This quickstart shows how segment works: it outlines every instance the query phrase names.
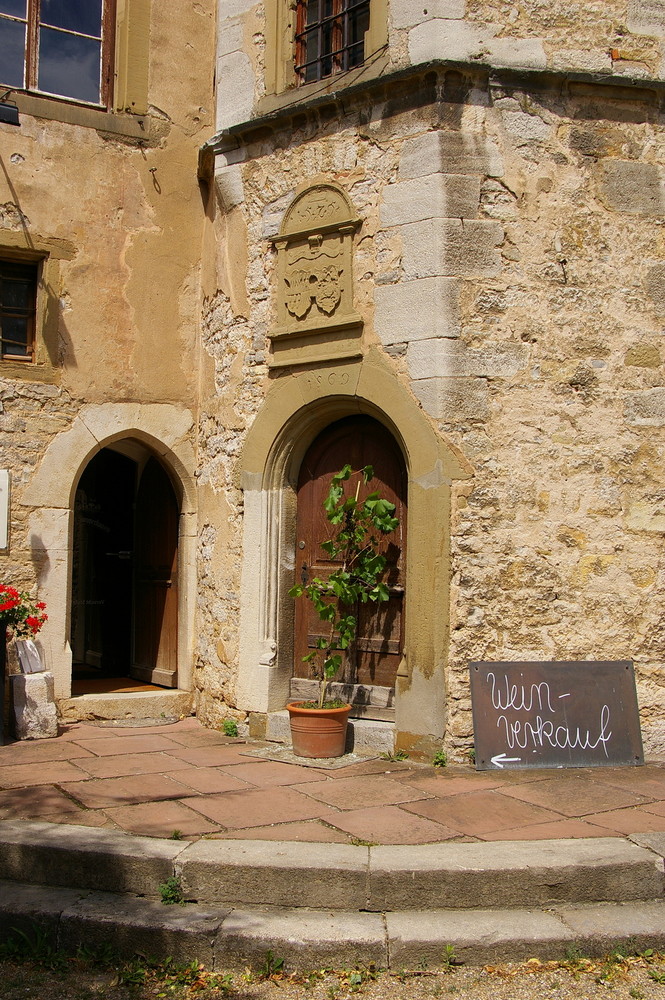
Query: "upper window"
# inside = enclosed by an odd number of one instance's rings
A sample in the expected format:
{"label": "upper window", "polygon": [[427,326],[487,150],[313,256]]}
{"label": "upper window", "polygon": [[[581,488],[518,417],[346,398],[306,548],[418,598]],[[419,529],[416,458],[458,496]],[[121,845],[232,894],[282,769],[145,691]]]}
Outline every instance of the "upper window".
{"label": "upper window", "polygon": [[114,0],[0,0],[0,84],[16,89],[28,90],[98,106],[108,105],[112,64],[112,8]]}
{"label": "upper window", "polygon": [[316,81],[360,65],[364,62],[365,34],[369,30],[370,14],[370,0],[298,0],[296,11],[296,34],[295,71],[300,84]]}
{"label": "upper window", "polygon": [[30,362],[34,360],[35,336],[35,319],[38,266],[37,262],[23,263],[0,260],[0,338],[2,359]]}

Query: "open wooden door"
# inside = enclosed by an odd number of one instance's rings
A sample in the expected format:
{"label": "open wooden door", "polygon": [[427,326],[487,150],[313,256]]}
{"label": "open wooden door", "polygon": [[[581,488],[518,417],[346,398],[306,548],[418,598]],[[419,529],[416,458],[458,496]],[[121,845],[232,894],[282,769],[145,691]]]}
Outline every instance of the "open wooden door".
{"label": "open wooden door", "polygon": [[[384,551],[388,558],[386,578],[391,594],[389,602],[378,605],[369,604],[359,606],[359,623],[357,639],[347,658],[344,681],[347,689],[339,694],[353,703],[353,715],[386,720],[394,717],[394,698],[395,678],[403,653],[407,478],[403,457],[395,440],[383,425],[370,417],[354,416],[337,421],[316,438],[304,457],[299,475],[296,550],[296,578],[305,581],[313,576],[325,577],[334,567],[321,545],[331,534],[322,504],[329,488],[331,476],[348,463],[356,470],[368,465],[373,465],[375,477],[365,492],[377,490],[395,505],[400,527],[384,541]],[[295,608],[294,676],[291,686],[291,698],[310,698],[317,684],[310,680],[309,666],[301,658],[313,648],[321,630],[321,624],[309,601],[297,600]]]}
{"label": "open wooden door", "polygon": [[134,629],[134,646],[131,676],[164,686],[177,687],[178,582],[177,577],[178,530],[179,509],[173,488],[164,469],[156,459],[150,457],[143,470],[136,498],[135,544]]}

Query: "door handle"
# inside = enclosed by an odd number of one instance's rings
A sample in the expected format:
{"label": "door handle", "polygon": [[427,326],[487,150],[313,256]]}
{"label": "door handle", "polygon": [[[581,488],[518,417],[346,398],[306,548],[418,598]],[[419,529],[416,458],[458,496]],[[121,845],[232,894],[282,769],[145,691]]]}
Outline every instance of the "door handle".
{"label": "door handle", "polygon": [[301,569],[301,582],[304,586],[308,580],[308,567],[306,563],[303,563]]}

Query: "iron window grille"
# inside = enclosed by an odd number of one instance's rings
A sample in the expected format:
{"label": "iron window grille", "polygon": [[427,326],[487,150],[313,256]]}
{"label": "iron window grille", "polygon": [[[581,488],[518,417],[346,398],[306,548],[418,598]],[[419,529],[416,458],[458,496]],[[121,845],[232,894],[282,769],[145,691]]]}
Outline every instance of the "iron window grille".
{"label": "iron window grille", "polygon": [[295,72],[300,85],[319,80],[361,65],[364,60],[364,36],[369,27],[370,11],[370,0],[298,0],[296,12],[295,56]]}

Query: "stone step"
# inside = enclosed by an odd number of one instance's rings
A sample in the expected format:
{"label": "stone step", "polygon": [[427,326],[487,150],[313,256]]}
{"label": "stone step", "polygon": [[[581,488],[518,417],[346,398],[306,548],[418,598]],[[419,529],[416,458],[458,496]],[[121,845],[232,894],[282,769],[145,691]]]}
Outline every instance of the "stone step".
{"label": "stone step", "polygon": [[65,722],[104,720],[184,717],[191,715],[193,700],[191,692],[172,689],[164,690],[129,692],[117,692],[101,694],[87,694],[65,699],[57,699],[58,716]]}
{"label": "stone step", "polygon": [[286,971],[374,966],[378,969],[438,968],[448,964],[452,953],[456,961],[470,965],[538,958],[562,959],[571,951],[591,957],[606,954],[613,948],[624,946],[629,952],[665,948],[665,903],[661,900],[619,903],[563,904],[553,908],[505,909],[391,911],[385,914],[290,908],[248,908],[195,904],[167,906],[157,900],[116,893],[45,887],[11,882],[0,882],[0,939],[21,931],[30,937],[38,926],[41,940],[71,953],[83,944],[88,950],[111,942],[115,952],[128,957],[138,953],[163,960],[169,957],[182,962],[197,959],[212,971],[264,967],[268,953],[284,961]]}
{"label": "stone step", "polygon": [[160,885],[171,877],[179,878],[186,899],[205,905],[244,907],[281,906],[378,913],[436,909],[481,910],[495,907],[521,909],[576,904],[662,899],[665,887],[662,856],[658,847],[641,846],[619,838],[522,842],[450,843],[415,846],[370,846],[242,840],[202,840],[191,843],[135,836],[111,830],[25,821],[0,822],[0,872],[5,880],[96,891],[111,891],[158,898]]}

